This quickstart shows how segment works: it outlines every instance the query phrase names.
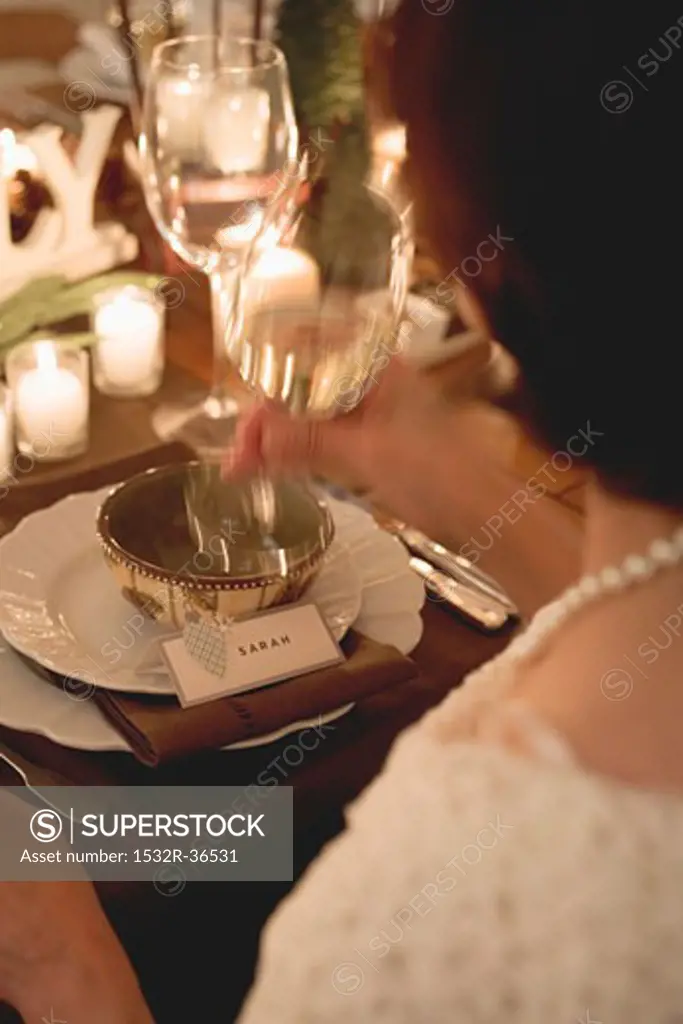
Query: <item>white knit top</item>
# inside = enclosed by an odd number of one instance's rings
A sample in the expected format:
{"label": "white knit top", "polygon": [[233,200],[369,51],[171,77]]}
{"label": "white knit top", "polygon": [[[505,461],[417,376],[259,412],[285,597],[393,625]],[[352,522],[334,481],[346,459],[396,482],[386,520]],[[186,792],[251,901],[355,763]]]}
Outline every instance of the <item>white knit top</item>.
{"label": "white knit top", "polygon": [[[554,614],[551,607],[538,617],[538,623],[398,740],[382,773],[350,809],[348,830],[325,850],[271,920],[265,934],[257,980],[240,1017],[240,1024],[574,1024],[683,1024],[683,797],[636,790],[581,769],[564,742],[505,692],[535,629]],[[516,738],[514,749],[501,743],[501,731]]]}

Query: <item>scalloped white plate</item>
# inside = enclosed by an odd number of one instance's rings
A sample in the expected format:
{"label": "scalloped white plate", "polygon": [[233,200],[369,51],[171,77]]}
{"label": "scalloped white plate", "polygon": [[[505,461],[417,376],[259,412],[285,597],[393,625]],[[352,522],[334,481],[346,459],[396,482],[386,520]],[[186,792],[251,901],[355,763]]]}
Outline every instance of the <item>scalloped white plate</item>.
{"label": "scalloped white plate", "polygon": [[[146,619],[124,599],[104,561],[94,532],[97,512],[110,487],[98,491],[74,495],[27,517],[0,545],[0,631],[12,647],[51,671],[101,688],[140,693],[173,693],[168,673],[138,675],[137,670],[152,645],[174,631]],[[343,526],[306,596],[318,606],[335,637],[340,640],[361,611],[361,584],[346,546]]]}
{"label": "scalloped white plate", "polygon": [[[88,698],[88,687],[59,689],[49,685],[19,660],[11,646],[63,676],[102,686],[102,668],[93,657],[105,662],[104,686],[136,692],[173,693],[167,676],[136,678],[134,666],[144,649],[164,632],[158,625],[146,624],[138,638],[136,614],[121,597],[100,556],[94,532],[95,513],[107,490],[73,496],[25,519],[17,529],[0,543],[0,627],[9,646],[0,646],[0,722],[9,728],[39,733],[63,745],[86,750],[125,750],[129,747]],[[409,568],[408,557],[399,541],[382,531],[364,510],[329,498],[338,533],[325,566],[306,595],[318,605],[339,640],[351,625],[369,637],[394,646],[406,655],[416,646],[422,634],[421,610],[425,596],[421,582]],[[317,720],[293,723],[276,733],[234,747],[264,745],[304,727],[326,724],[351,709],[350,704]],[[121,657],[111,666],[114,653]]]}

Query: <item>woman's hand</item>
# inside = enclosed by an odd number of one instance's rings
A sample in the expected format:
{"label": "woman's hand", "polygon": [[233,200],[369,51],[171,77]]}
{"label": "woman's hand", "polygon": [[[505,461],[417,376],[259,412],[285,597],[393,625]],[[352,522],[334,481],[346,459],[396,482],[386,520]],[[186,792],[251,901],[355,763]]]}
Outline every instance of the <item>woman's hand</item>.
{"label": "woman's hand", "polygon": [[0,882],[0,999],[15,1007],[27,1024],[36,1024],[53,1019],[77,1024],[154,1024],[134,973],[100,906],[90,882]]}
{"label": "woman's hand", "polygon": [[153,1024],[131,965],[109,925],[90,882],[0,882],[0,999],[15,1007],[27,1024],[37,1024],[54,1019],[76,1024]]}
{"label": "woman's hand", "polygon": [[[505,415],[473,401],[457,404],[447,401],[437,379],[393,359],[379,383],[355,410],[330,420],[297,419],[267,403],[248,413],[238,430],[235,448],[226,459],[225,472],[231,476],[249,475],[261,469],[270,476],[311,473],[365,493],[387,513],[405,521],[476,561],[511,593],[523,613],[529,616],[572,581],[580,568],[581,531],[576,517],[553,501],[540,500],[538,486],[531,491],[512,467],[509,447],[515,444],[516,428]],[[514,515],[508,520],[500,511],[512,508]]]}
{"label": "woman's hand", "polygon": [[[295,418],[272,404],[263,404],[248,413],[239,425],[235,447],[226,457],[225,472],[232,477],[247,476],[260,469],[274,477],[286,475],[317,475],[362,492],[370,492],[374,500],[399,517],[421,523],[442,505],[443,487],[432,485],[434,463],[444,459],[455,462],[454,409],[444,402],[438,389],[428,377],[395,359],[386,370],[380,382],[353,412],[344,413],[344,395],[340,393],[340,416],[325,420]],[[430,508],[430,497],[434,498],[434,508]]]}

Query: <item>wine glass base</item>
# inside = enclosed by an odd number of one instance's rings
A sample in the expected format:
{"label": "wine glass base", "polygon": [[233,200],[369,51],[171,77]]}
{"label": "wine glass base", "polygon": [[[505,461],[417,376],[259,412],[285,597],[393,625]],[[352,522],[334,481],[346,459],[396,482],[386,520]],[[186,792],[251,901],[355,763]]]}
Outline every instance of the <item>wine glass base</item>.
{"label": "wine glass base", "polygon": [[239,409],[238,403],[231,399],[220,400],[210,396],[203,401],[188,405],[165,405],[158,408],[152,415],[152,426],[157,436],[166,443],[179,442],[193,450],[201,459],[217,459],[223,457],[233,443],[235,434]]}

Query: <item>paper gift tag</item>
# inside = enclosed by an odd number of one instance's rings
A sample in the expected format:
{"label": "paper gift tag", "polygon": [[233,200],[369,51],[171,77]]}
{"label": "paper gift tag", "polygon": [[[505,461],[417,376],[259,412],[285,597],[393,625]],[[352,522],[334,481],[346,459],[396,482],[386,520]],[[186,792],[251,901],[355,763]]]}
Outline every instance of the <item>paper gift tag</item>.
{"label": "paper gift tag", "polygon": [[222,634],[223,644],[219,651],[215,627],[209,624],[207,632],[191,622],[181,636],[161,641],[160,646],[181,706],[187,707],[211,701],[221,697],[245,692],[343,662],[344,655],[315,604],[303,604],[267,611],[249,619],[229,624]]}

